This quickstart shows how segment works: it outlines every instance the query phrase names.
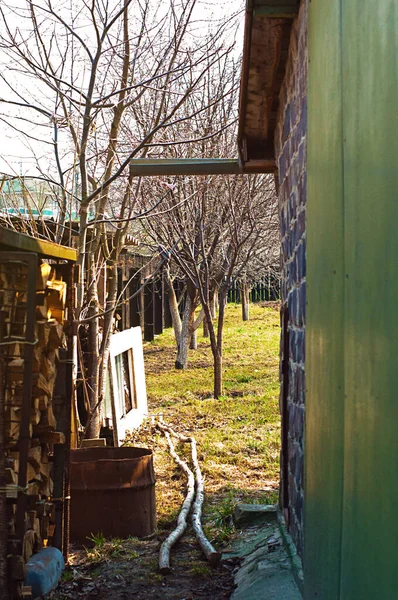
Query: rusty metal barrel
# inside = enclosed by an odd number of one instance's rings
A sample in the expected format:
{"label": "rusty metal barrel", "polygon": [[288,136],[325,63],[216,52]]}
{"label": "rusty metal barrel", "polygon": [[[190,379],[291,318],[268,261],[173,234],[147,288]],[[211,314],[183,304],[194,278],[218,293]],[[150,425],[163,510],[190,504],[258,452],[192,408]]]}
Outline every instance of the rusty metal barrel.
{"label": "rusty metal barrel", "polygon": [[110,447],[95,447],[75,450],[71,451],[70,475],[71,483],[71,508],[70,537],[71,541],[87,544],[87,538],[100,532],[106,537],[119,537],[124,538],[129,536],[144,537],[153,533],[156,525],[155,480],[152,451],[148,449],[129,447],[114,448]]}

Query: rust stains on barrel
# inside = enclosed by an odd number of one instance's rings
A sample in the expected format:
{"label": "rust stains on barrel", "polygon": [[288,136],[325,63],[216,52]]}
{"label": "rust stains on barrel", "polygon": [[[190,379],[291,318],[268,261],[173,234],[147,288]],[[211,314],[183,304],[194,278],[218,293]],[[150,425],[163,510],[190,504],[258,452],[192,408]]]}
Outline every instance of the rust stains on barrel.
{"label": "rust stains on barrel", "polygon": [[71,541],[87,543],[87,536],[101,532],[106,537],[124,537],[131,536],[144,537],[153,533],[156,523],[155,488],[155,478],[152,451],[147,449],[126,447],[117,448],[102,447],[71,450]]}

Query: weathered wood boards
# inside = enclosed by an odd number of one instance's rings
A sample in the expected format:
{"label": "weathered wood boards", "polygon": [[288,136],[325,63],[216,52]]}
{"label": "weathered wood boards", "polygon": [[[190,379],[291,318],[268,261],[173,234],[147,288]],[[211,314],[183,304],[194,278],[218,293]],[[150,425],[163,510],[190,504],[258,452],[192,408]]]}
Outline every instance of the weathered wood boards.
{"label": "weathered wood boards", "polygon": [[[7,515],[8,537],[19,541],[20,550],[10,553],[9,566],[10,580],[15,582],[15,595],[21,597],[24,577],[24,564],[52,538],[55,525],[55,506],[52,500],[54,485],[52,476],[53,444],[65,444],[65,434],[57,430],[57,423],[53,408],[53,395],[59,357],[59,348],[65,345],[64,323],[66,298],[66,283],[57,272],[57,265],[43,263],[39,265],[36,276],[36,298],[33,358],[30,365],[26,361],[25,344],[30,342],[26,338],[28,315],[28,266],[23,262],[8,261],[7,256],[0,258],[0,308],[4,323],[0,348],[5,371],[4,392],[4,444],[2,450],[5,455],[5,481],[7,493]],[[29,435],[27,461],[20,460],[21,437],[23,414],[24,383],[28,368],[32,372],[31,403],[28,430]],[[23,493],[26,499],[21,526],[20,513],[17,521],[17,498]],[[26,487],[22,490],[19,486],[21,471],[26,467]]]}
{"label": "weathered wood boards", "polygon": [[[285,71],[292,21],[297,12],[299,3],[292,0],[253,0],[248,5],[245,24],[245,34],[240,96],[238,142],[241,160],[247,173],[252,163],[274,161],[274,134],[279,103],[279,94]],[[264,167],[263,172],[268,171]]]}

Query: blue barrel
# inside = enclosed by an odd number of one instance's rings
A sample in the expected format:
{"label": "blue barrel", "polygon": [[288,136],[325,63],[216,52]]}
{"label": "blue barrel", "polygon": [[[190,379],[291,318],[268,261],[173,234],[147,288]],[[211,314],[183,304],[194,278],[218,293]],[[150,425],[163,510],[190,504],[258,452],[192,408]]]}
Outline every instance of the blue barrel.
{"label": "blue barrel", "polygon": [[64,558],[61,552],[57,548],[47,547],[32,556],[26,564],[26,575],[25,586],[32,586],[32,593],[33,599],[48,593],[58,585],[64,566]]}

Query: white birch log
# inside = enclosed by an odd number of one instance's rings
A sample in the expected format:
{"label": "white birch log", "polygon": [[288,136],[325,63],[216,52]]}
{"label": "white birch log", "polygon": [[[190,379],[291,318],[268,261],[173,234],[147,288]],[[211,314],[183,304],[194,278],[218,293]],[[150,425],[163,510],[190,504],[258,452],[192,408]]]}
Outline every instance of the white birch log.
{"label": "white birch log", "polygon": [[213,567],[217,566],[221,559],[221,554],[217,552],[205,535],[203,531],[201,522],[203,502],[204,502],[204,483],[197,457],[196,441],[193,437],[191,440],[191,445],[192,461],[195,469],[196,491],[195,501],[193,506],[191,519],[196,538],[202,550],[210,564]]}
{"label": "white birch log", "polygon": [[204,483],[197,457],[197,453],[196,440],[192,437],[185,436],[176,432],[171,428],[163,423],[159,423],[157,427],[166,435],[167,432],[183,442],[191,444],[191,454],[195,472],[195,478],[196,494],[195,501],[193,506],[191,519],[195,535],[202,550],[206,558],[213,567],[217,566],[221,559],[221,555],[212,545],[203,532],[201,520],[202,514],[202,510],[204,499]]}
{"label": "white birch log", "polygon": [[163,430],[160,426],[168,442],[171,455],[187,476],[187,493],[177,520],[177,526],[161,545],[159,556],[159,570],[161,574],[168,574],[171,572],[170,561],[170,550],[181,537],[186,529],[187,525],[187,519],[193,500],[195,493],[195,483],[194,476],[185,461],[181,460],[175,450],[168,431]]}

